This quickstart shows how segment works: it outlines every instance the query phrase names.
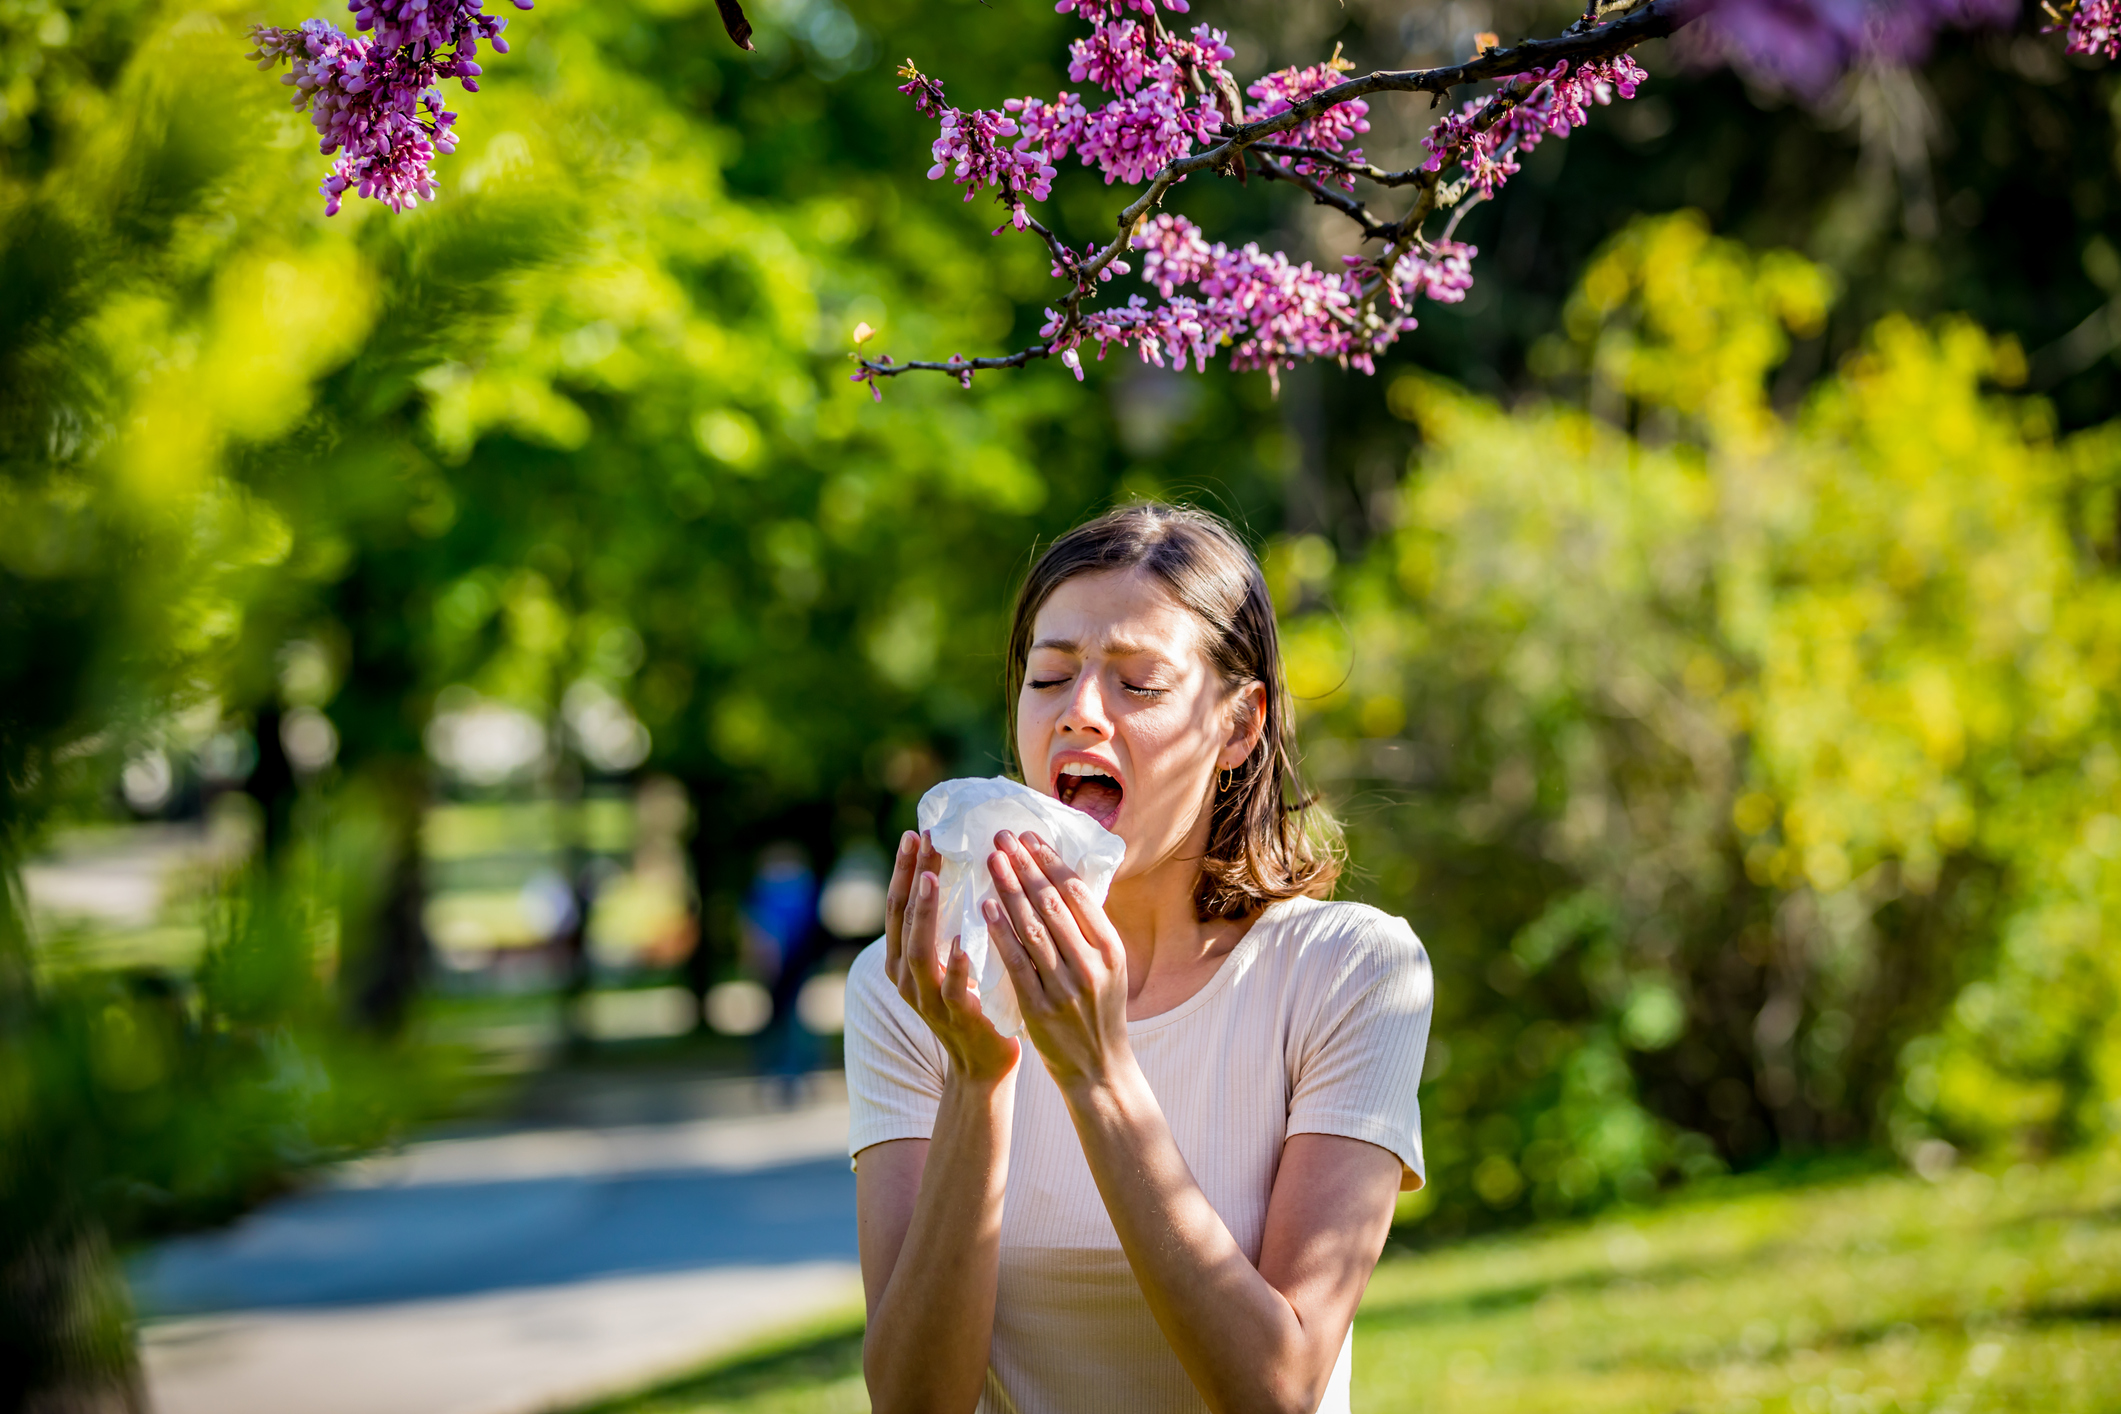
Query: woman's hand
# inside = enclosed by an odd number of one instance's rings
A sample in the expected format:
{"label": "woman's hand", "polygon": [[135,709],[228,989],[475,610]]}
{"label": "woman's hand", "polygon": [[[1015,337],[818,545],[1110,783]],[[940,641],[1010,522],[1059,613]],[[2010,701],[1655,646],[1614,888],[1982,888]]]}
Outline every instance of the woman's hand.
{"label": "woman's hand", "polygon": [[1128,992],[1124,943],[1085,883],[1038,835],[1002,831],[987,861],[999,899],[984,905],[990,936],[1011,976],[1028,1034],[1063,1092],[1080,1085],[1100,1086],[1133,1061],[1126,1026]]}
{"label": "woman's hand", "polygon": [[948,1052],[956,1078],[983,1083],[999,1082],[1011,1073],[1022,1050],[1017,1040],[1002,1037],[981,1011],[968,957],[957,938],[952,938],[946,963],[938,943],[941,857],[926,836],[907,832],[900,841],[887,900],[885,969],[897,990],[929,1026]]}

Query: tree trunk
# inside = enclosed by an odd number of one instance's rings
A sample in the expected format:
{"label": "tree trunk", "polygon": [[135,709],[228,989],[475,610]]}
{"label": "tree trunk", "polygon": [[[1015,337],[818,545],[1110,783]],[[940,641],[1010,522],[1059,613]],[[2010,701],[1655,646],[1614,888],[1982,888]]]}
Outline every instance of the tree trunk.
{"label": "tree trunk", "polygon": [[1,1114],[7,1125],[0,1133],[0,1345],[0,1414],[143,1414],[147,1407],[134,1342],[129,1294],[100,1224],[82,1213],[64,1162],[66,1114],[57,1114],[59,1133],[53,1133],[54,1098],[36,1085],[35,1060],[42,1021],[13,861],[0,853],[0,1073],[17,1066],[29,1069],[30,1086]]}
{"label": "tree trunk", "polygon": [[[13,1231],[0,1267],[0,1414],[145,1414],[148,1406],[134,1342],[129,1296],[122,1275],[98,1226],[59,1220],[30,1231]],[[9,1227],[35,1217],[18,1211],[10,1217]]]}

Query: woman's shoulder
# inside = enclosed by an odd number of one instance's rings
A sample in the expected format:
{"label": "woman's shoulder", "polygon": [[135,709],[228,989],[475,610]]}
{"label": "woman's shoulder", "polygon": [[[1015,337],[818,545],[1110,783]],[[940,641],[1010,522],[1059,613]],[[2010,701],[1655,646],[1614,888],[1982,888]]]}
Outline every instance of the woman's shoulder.
{"label": "woman's shoulder", "polygon": [[885,942],[881,937],[857,951],[848,973],[848,985],[850,989],[859,987],[870,988],[889,984],[884,969]]}
{"label": "woman's shoulder", "polygon": [[906,1005],[885,969],[885,944],[881,938],[857,952],[847,974],[848,1027],[870,1026],[895,1016],[896,1011]]}
{"label": "woman's shoulder", "polygon": [[1429,963],[1422,945],[1407,920],[1357,901],[1296,898],[1277,904],[1268,918],[1281,914],[1276,947],[1298,972],[1324,971],[1337,974],[1353,971],[1426,969]]}

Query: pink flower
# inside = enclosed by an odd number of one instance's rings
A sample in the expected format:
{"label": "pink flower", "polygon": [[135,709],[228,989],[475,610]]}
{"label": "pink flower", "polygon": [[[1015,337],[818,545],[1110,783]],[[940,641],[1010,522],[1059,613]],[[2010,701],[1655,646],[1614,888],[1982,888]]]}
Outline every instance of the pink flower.
{"label": "pink flower", "polygon": [[[307,20],[298,28],[253,27],[254,58],[262,69],[290,63],[282,82],[296,88],[292,106],[307,111],[320,138],[320,152],[337,157],[321,188],[328,215],[338,214],[346,191],[382,201],[396,212],[434,198],[433,158],[455,151],[455,113],[444,109],[439,81],[455,77],[471,92],[482,69],[474,60],[481,38],[503,53],[505,18],[483,15],[479,0],[352,0],[358,30],[373,30],[373,37],[347,35],[322,19]],[[513,0],[519,9],[531,9],[530,0]]]}
{"label": "pink flower", "polygon": [[[1255,122],[1277,116],[1309,98],[1340,83],[1350,65],[1336,59],[1306,68],[1289,68],[1266,76],[1246,89],[1247,94],[1261,101],[1243,120]],[[1357,98],[1331,107],[1315,117],[1305,120],[1275,140],[1295,146],[1308,146],[1343,154],[1358,162],[1363,157],[1360,148],[1350,147],[1350,139],[1369,130],[1367,103]],[[1354,180],[1334,169],[1319,167],[1309,159],[1296,159],[1292,168],[1305,175],[1322,175],[1351,190]]]}
{"label": "pink flower", "polygon": [[2121,58],[2121,0],[2077,0],[2059,11],[2051,4],[2048,12],[2058,20],[2047,29],[2062,28],[2066,29],[2065,48],[2068,53],[2115,60]]}

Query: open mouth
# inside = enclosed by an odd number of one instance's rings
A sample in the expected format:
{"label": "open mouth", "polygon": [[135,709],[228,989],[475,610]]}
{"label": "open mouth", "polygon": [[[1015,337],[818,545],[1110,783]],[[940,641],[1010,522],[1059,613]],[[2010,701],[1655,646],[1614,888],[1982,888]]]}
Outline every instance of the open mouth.
{"label": "open mouth", "polygon": [[1055,782],[1055,795],[1063,804],[1086,813],[1108,830],[1113,828],[1123,801],[1124,789],[1119,780],[1107,769],[1095,763],[1072,761],[1060,765]]}

